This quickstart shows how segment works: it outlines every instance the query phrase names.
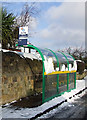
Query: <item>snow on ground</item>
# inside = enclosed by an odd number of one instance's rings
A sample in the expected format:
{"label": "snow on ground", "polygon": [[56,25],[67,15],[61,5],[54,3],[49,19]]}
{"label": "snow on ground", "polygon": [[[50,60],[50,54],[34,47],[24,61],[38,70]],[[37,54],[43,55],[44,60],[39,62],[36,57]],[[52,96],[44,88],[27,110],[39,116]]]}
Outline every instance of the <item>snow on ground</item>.
{"label": "snow on ground", "polygon": [[28,58],[32,60],[34,59],[41,60],[43,59],[40,57],[41,56],[37,54],[39,53],[33,53],[35,54],[29,53],[27,53],[14,51],[4,49],[0,49],[0,51],[7,52],[12,52],[17,54],[21,56],[20,57],[24,58],[22,57]]}
{"label": "snow on ground", "polygon": [[[87,87],[86,85],[85,87],[85,80],[84,79],[82,80],[77,80],[76,83],[76,89],[72,90],[70,91],[72,92],[66,92],[62,95],[58,97],[56,97],[53,99],[45,103],[40,106],[33,108],[19,108],[21,109],[10,108],[9,105],[6,107],[2,108],[2,118],[31,118],[36,116],[37,114],[42,113],[46,110],[62,102],[63,101],[67,100],[65,99],[69,100],[69,97],[71,97],[77,93],[82,90],[86,87]],[[87,82],[87,75],[85,78]],[[63,105],[65,105],[64,103]]]}

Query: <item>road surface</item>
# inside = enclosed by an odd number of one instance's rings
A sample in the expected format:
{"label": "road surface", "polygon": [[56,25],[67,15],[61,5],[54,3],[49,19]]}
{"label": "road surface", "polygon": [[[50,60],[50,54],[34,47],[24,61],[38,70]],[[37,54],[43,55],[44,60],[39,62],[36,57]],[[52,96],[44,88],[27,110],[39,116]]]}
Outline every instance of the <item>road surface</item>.
{"label": "road surface", "polygon": [[78,118],[79,119],[86,120],[87,118],[87,90],[85,90],[84,95],[80,94],[81,95],[77,95],[77,98],[64,103],[62,103],[64,104],[60,106],[46,114],[42,116],[42,118],[46,118],[46,120],[48,119],[53,120],[58,119],[58,120],[62,118],[69,120],[70,119],[71,120],[71,118],[74,119]]}

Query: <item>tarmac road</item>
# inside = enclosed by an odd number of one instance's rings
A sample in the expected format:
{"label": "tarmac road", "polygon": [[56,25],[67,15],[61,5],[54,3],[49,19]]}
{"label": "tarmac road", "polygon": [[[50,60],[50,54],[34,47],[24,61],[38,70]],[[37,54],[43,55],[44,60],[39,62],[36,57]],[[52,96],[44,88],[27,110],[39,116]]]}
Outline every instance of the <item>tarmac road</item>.
{"label": "tarmac road", "polygon": [[51,114],[47,115],[48,116],[50,117],[48,118],[47,119],[45,114],[45,116],[46,120],[48,119],[51,120],[60,120],[64,118],[66,120],[78,119],[85,120],[87,119],[87,89],[85,93],[82,97],[79,95],[78,94],[78,98],[73,101],[75,102],[71,102],[67,104],[67,102],[65,106],[60,109],[58,108],[57,107],[55,111],[57,112],[54,112],[53,115],[51,111]]}

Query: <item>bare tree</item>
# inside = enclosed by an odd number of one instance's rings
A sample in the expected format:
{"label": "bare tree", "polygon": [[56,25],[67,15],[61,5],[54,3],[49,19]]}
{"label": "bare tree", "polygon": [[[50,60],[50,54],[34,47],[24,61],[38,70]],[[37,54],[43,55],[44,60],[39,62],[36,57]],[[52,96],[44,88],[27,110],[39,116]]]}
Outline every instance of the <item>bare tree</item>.
{"label": "bare tree", "polygon": [[36,18],[39,14],[40,10],[38,8],[37,4],[34,2],[29,3],[31,4],[27,3],[24,5],[20,14],[21,15],[17,17],[16,15],[16,17],[14,27],[13,35],[14,39],[14,43],[13,44],[15,48],[15,42],[17,42],[19,31],[19,27],[22,26],[26,26],[26,24],[29,28],[29,35],[31,38],[32,34],[31,32],[30,34],[30,31],[32,27],[31,28],[32,25],[31,24],[35,17]]}
{"label": "bare tree", "polygon": [[67,47],[65,51],[70,54],[72,54],[72,49],[73,48],[69,47],[68,48]]}
{"label": "bare tree", "polygon": [[[78,66],[80,66],[78,68],[80,72],[81,73],[84,70],[84,67],[85,67],[85,69],[87,69],[87,52],[86,49],[82,48],[82,47],[79,47],[79,48],[72,48],[72,47],[70,47],[59,51],[62,51],[71,54],[76,60],[81,60],[85,62],[81,62],[81,63],[78,62]],[[85,63],[84,65],[83,63]],[[85,66],[84,66],[85,65]]]}
{"label": "bare tree", "polygon": [[84,50],[81,46],[80,48],[76,48],[73,52],[72,55],[77,59],[83,59],[81,58],[85,57],[85,48]]}
{"label": "bare tree", "polygon": [[85,49],[81,48],[83,47],[75,48],[69,47],[64,49],[60,50],[62,49],[58,50],[59,51],[64,52],[70,54],[76,59],[81,59],[82,60],[85,56],[86,54],[87,56],[87,51],[86,53]]}
{"label": "bare tree", "polygon": [[30,5],[27,3],[25,4],[22,10],[20,15],[17,19],[17,22],[19,26],[24,26],[28,24],[29,24],[30,21],[32,21],[32,18],[37,16],[39,14],[39,10],[38,7],[37,7],[35,2],[31,2],[33,3],[30,3]]}

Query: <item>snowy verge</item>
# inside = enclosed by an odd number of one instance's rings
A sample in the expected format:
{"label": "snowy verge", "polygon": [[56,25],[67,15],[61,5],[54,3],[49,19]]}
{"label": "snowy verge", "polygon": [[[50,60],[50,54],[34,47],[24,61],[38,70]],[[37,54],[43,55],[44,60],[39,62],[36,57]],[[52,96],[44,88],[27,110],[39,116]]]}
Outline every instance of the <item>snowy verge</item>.
{"label": "snowy verge", "polygon": [[23,58],[23,57],[28,58],[32,60],[34,59],[41,60],[42,60],[38,54],[36,53],[34,54],[30,53],[26,53],[14,51],[4,49],[0,49],[0,51],[6,52],[10,52],[18,54],[19,56]]}
{"label": "snowy verge", "polygon": [[34,118],[36,115],[41,114],[48,109],[50,109],[52,107],[57,105],[58,104],[59,104],[67,99],[68,101],[69,97],[73,97],[73,95],[74,95],[86,88],[87,86],[85,86],[85,81],[87,81],[86,77],[87,78],[86,76],[85,79],[86,80],[77,80],[76,83],[76,89],[72,90],[70,91],[72,92],[66,92],[62,95],[58,97],[56,97],[53,99],[45,103],[40,106],[33,108],[22,108],[19,110],[14,109],[16,108],[10,108],[9,106],[5,108],[2,109],[2,117],[5,118]]}

